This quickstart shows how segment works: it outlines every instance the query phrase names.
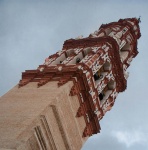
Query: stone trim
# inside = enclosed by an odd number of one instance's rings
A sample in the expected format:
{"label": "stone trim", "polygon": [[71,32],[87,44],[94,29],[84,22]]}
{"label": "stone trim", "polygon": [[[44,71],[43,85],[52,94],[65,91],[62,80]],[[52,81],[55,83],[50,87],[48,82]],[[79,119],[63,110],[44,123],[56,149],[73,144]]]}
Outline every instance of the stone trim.
{"label": "stone trim", "polygon": [[51,150],[57,150],[56,145],[55,143],[51,132],[47,121],[45,116],[43,115],[40,116],[40,117],[42,125],[46,133],[46,134],[50,147]]}
{"label": "stone trim", "polygon": [[58,111],[56,107],[57,106],[51,105],[50,106],[52,109],[55,116],[55,118],[57,122],[59,129],[61,133],[62,139],[63,137],[64,144],[67,150],[71,150],[71,148],[68,142],[64,129],[62,123],[60,119],[60,116]]}

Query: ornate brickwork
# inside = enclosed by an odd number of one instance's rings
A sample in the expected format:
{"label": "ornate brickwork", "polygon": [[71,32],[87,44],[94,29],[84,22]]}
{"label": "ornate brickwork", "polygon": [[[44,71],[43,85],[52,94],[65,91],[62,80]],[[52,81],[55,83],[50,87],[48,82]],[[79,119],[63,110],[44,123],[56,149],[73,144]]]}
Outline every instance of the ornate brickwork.
{"label": "ornate brickwork", "polygon": [[138,54],[137,47],[137,40],[140,36],[139,22],[137,18],[128,19],[121,19],[117,22],[110,23],[105,25],[101,25],[101,26],[98,30],[91,34],[86,38],[74,39],[70,39],[65,41],[62,50],[52,55],[45,59],[45,63],[37,68],[39,69],[26,71],[22,75],[22,79],[19,83],[19,87],[25,86],[27,84],[31,82],[37,82],[37,86],[38,88],[42,86],[51,81],[58,81],[58,87],[60,87],[67,83],[67,82],[72,81],[73,85],[70,91],[69,96],[77,96],[79,100],[80,105],[76,113],[76,117],[84,117],[86,124],[84,131],[82,136],[85,137],[100,132],[99,120],[102,119],[106,112],[110,110],[114,104],[116,98],[118,93],[122,92],[126,89],[127,85],[127,79],[128,75],[125,70],[130,66],[130,63],[134,57]]}

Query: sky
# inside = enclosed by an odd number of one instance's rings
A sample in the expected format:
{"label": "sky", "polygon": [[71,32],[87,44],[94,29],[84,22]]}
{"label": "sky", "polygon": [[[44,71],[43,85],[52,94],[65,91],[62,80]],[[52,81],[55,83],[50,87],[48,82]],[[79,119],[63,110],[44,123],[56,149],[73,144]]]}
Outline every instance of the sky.
{"label": "sky", "polygon": [[26,70],[35,69],[44,62],[45,58],[61,49],[64,41],[71,38],[75,38],[82,34],[85,37],[99,28],[102,23],[104,24],[119,20],[121,18],[141,17],[140,29],[142,35],[138,42],[138,48],[139,54],[132,62],[128,70],[130,74],[127,83],[127,90],[124,92],[119,94],[117,98],[114,106],[111,111],[107,112],[103,119],[100,121],[101,127],[101,133],[95,135],[89,138],[83,146],[81,150],[144,150],[148,149],[148,108],[147,110],[148,103],[147,96],[148,88],[146,79],[148,71],[147,67],[148,63],[147,56],[148,56],[147,43],[148,29],[147,31],[148,23],[148,1],[146,0],[102,0],[34,0],[0,0],[0,97],[4,94],[20,81],[21,77],[21,73]]}

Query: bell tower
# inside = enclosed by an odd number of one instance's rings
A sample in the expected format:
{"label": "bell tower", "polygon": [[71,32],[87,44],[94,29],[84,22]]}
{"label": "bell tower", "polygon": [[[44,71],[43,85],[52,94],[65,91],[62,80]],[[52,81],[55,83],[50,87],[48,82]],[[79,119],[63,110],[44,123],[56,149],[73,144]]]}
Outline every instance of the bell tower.
{"label": "bell tower", "polygon": [[109,111],[113,106],[118,93],[122,92],[126,89],[127,85],[128,72],[126,72],[127,68],[129,67],[132,60],[138,53],[137,48],[137,41],[140,37],[139,19],[135,18],[129,18],[125,19],[121,19],[117,22],[113,22],[108,24],[104,24],[97,30],[86,38],[80,37],[73,39],[65,40],[62,50],[46,58],[44,63],[34,70],[27,70],[22,73],[22,78],[17,86],[16,86],[3,96],[1,97],[0,112],[1,115],[0,120],[0,142],[0,148],[20,150],[30,150],[34,149],[39,150],[79,150],[88,137],[100,132],[101,128],[99,123],[107,111]]}

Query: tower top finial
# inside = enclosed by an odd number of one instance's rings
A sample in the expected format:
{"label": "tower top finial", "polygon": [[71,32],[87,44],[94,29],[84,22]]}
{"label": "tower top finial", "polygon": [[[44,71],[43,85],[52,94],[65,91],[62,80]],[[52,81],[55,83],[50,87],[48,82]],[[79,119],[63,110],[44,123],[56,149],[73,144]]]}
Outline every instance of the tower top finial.
{"label": "tower top finial", "polygon": [[141,17],[140,15],[138,19],[139,23],[141,23]]}

